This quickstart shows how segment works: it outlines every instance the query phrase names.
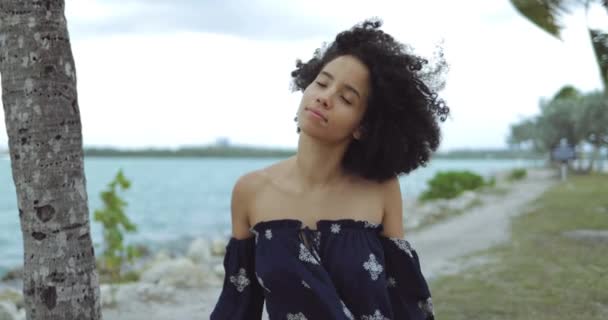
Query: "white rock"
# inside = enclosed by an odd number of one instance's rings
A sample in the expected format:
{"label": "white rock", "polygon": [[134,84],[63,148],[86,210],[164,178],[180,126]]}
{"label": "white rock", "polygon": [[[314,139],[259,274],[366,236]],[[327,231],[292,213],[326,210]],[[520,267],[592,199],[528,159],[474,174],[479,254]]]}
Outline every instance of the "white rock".
{"label": "white rock", "polygon": [[118,290],[116,294],[116,300],[120,303],[128,303],[137,300],[144,302],[167,302],[171,303],[176,302],[176,293],[174,288],[169,286],[152,284],[150,283],[129,283],[118,286]]}
{"label": "white rock", "polygon": [[14,315],[14,319],[17,320],[26,320],[26,314],[25,309],[21,308],[22,309],[18,309],[17,313]]}
{"label": "white rock", "polygon": [[406,223],[404,223],[404,228],[408,229],[412,229],[416,228],[421,224],[422,220],[422,216],[418,215],[410,215],[408,218]]}
{"label": "white rock", "polygon": [[116,297],[119,286],[115,285],[105,284],[101,284],[100,287],[101,303],[102,307],[114,307],[117,305],[117,301]]}
{"label": "white rock", "polygon": [[127,283],[125,284],[116,285],[115,288],[117,290],[115,296],[115,302],[122,304],[127,304],[140,299],[137,294],[137,287],[139,283]]}
{"label": "white rock", "polygon": [[137,287],[136,286],[136,291],[140,300],[148,302],[156,301],[159,302],[175,302],[175,298],[176,292],[174,288],[169,286],[161,285],[157,285],[146,283],[139,283]]}
{"label": "white rock", "polygon": [[479,196],[473,191],[469,190],[464,192],[456,198],[448,200],[445,200],[444,204],[446,209],[451,210],[464,210],[468,208]]}
{"label": "white rock", "polygon": [[166,250],[162,250],[158,252],[157,252],[150,260],[143,263],[143,267],[141,269],[140,267],[140,272],[144,272],[149,269],[153,266],[164,262],[171,261],[172,259],[169,254]]}
{"label": "white rock", "polygon": [[205,282],[208,277],[205,266],[195,264],[189,258],[178,258],[180,259],[159,262],[153,265],[147,270],[142,273],[140,281],[149,283],[172,286],[180,288],[200,288],[205,286]]}
{"label": "white rock", "polygon": [[424,203],[419,206],[415,211],[419,213],[420,215],[424,216],[429,215],[433,213],[437,210],[433,204],[431,203],[433,202],[427,202],[429,203]]}
{"label": "white rock", "polygon": [[166,250],[162,250],[157,253],[156,254],[152,260],[152,263],[156,263],[166,261],[170,261],[171,259],[170,255],[169,254]]}
{"label": "white rock", "polygon": [[213,267],[213,271],[216,276],[220,278],[223,278],[225,275],[225,270],[223,264],[217,264]]}
{"label": "white rock", "polygon": [[13,304],[18,308],[20,307],[18,306],[23,306],[24,302],[22,292],[9,287],[5,287],[7,288],[3,288],[0,292],[0,300],[11,302]]}
{"label": "white rock", "polygon": [[201,238],[196,238],[190,245],[187,253],[187,257],[197,264],[202,264],[209,261],[211,258],[211,253],[210,246],[209,242],[205,239]]}
{"label": "white rock", "polygon": [[17,309],[15,305],[12,303],[8,301],[0,301],[0,320],[16,320],[17,313]]}
{"label": "white rock", "polygon": [[212,254],[217,256],[221,256],[225,254],[225,250],[226,248],[227,242],[225,238],[215,237],[212,241],[211,248]]}
{"label": "white rock", "polygon": [[460,197],[464,199],[465,199],[470,202],[471,201],[475,200],[477,197],[478,196],[476,192],[471,190],[468,190],[464,192],[463,193]]}
{"label": "white rock", "polygon": [[446,208],[445,201],[440,199],[439,200],[435,200],[427,202],[421,205],[418,209],[422,216],[427,216],[436,215],[447,209]]}

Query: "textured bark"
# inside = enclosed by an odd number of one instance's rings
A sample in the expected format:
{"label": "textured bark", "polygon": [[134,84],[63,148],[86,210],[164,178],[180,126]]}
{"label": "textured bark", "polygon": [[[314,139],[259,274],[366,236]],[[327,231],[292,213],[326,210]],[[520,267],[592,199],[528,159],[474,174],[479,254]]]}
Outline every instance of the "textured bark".
{"label": "textured bark", "polygon": [[84,169],[81,126],[76,88],[76,75],[66,23],[63,0],[0,0],[0,73],[2,77],[2,95],[9,146],[13,179],[16,187],[20,221],[24,247],[24,263],[23,288],[27,319],[101,319],[100,294],[93,247],[91,239]]}

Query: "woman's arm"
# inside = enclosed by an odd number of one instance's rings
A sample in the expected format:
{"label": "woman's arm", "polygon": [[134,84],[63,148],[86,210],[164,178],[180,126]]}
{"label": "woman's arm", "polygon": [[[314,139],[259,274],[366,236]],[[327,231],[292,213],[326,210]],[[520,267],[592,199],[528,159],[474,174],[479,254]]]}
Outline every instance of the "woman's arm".
{"label": "woman's arm", "polygon": [[382,187],[383,205],[384,209],[382,222],[383,226],[383,230],[381,234],[387,237],[398,238],[404,238],[403,213],[403,205],[399,181],[397,177],[393,177],[387,181],[382,183],[381,189]]}

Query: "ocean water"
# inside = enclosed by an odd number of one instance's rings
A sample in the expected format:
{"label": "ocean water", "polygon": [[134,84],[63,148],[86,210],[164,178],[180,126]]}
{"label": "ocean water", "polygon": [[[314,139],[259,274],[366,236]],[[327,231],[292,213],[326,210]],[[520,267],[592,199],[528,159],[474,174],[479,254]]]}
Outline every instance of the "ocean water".
{"label": "ocean water", "polygon": [[[120,169],[132,183],[131,188],[119,194],[129,203],[125,211],[129,217],[138,227],[137,234],[126,234],[125,241],[129,243],[143,243],[154,248],[161,246],[166,247],[173,243],[183,243],[188,239],[201,235],[226,235],[230,230],[230,194],[235,181],[244,173],[267,166],[283,159],[279,158],[224,159],[218,158],[179,159],[130,158],[85,158],[85,171],[93,240],[97,248],[102,240],[101,226],[92,220],[94,209],[101,209],[102,203],[99,196]],[[23,252],[16,197],[9,159],[0,157],[0,251],[2,258],[0,262],[0,276],[9,268],[22,264]],[[440,170],[471,170],[485,176],[510,168],[536,166],[541,165],[541,161],[515,160],[449,160],[435,159],[426,167],[418,169],[408,175],[401,177],[400,182],[404,198],[417,196],[425,189],[427,180]]]}

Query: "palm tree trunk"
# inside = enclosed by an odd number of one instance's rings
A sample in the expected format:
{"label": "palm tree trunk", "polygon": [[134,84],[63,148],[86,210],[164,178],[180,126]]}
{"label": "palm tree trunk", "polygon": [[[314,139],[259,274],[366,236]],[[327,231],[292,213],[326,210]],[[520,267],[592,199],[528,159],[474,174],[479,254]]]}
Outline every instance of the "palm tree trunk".
{"label": "palm tree trunk", "polygon": [[[598,172],[602,173],[603,171],[604,173],[604,156],[602,154],[602,148],[600,148],[600,151],[598,161]],[[608,154],[608,149],[606,153]]]}
{"label": "palm tree trunk", "polygon": [[582,145],[578,144],[580,145],[576,145],[575,147],[577,154],[577,161],[576,159],[577,166],[575,171],[583,171],[583,162],[585,155],[584,149]]}
{"label": "palm tree trunk", "polygon": [[594,144],[593,147],[593,154],[590,160],[590,165],[589,163],[590,171],[590,172],[595,170],[596,171],[601,172],[601,145],[599,144]]}
{"label": "palm tree trunk", "polygon": [[2,97],[8,138],[13,180],[15,184],[24,248],[23,290],[27,319],[101,319],[100,294],[93,247],[91,240],[83,157],[81,126],[76,88],[76,76],[64,11],[64,0],[1,0],[0,5],[0,73],[2,77]]}

